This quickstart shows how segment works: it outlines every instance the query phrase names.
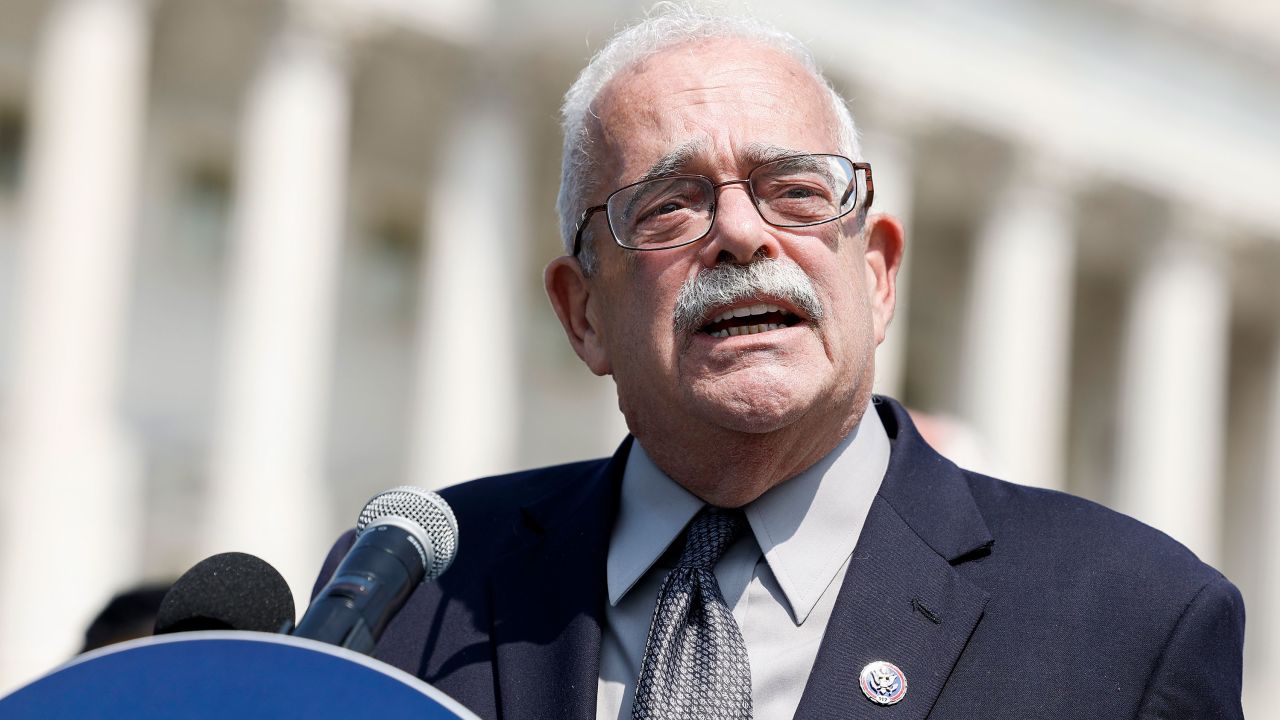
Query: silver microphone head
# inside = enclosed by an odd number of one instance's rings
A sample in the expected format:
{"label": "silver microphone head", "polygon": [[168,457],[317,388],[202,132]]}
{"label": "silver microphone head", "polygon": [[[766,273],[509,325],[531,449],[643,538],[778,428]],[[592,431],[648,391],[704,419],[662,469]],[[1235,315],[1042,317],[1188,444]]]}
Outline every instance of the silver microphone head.
{"label": "silver microphone head", "polygon": [[455,517],[449,505],[436,493],[412,486],[398,486],[375,495],[361,511],[356,524],[357,536],[370,526],[382,524],[394,524],[412,533],[422,544],[427,551],[426,573],[425,582],[434,581],[449,567],[456,555],[458,544],[458,531]]}

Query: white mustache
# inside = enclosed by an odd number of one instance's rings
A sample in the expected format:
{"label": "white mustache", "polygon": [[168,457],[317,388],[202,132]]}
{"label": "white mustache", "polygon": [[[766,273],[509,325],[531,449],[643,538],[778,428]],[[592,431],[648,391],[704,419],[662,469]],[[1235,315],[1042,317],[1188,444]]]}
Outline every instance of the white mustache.
{"label": "white mustache", "polygon": [[763,259],[744,265],[725,263],[700,272],[682,285],[677,296],[673,313],[674,329],[681,335],[694,332],[705,323],[713,310],[742,301],[763,297],[779,299],[794,305],[811,321],[818,323],[825,311],[809,277],[794,263],[771,259]]}

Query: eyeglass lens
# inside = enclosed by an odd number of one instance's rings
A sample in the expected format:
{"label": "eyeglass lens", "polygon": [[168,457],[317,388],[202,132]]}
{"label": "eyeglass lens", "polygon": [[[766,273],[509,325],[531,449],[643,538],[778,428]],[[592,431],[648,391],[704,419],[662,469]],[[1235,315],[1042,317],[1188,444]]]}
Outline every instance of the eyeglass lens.
{"label": "eyeglass lens", "polygon": [[[618,190],[606,202],[610,226],[619,242],[626,247],[651,249],[692,242],[707,233],[712,223],[716,201],[716,189],[708,178],[696,176],[677,176],[641,182]],[[833,155],[806,155],[785,158],[759,166],[748,177],[748,186],[762,218],[774,226],[799,227],[831,221],[848,213],[856,204],[858,195],[855,170],[847,159]]]}

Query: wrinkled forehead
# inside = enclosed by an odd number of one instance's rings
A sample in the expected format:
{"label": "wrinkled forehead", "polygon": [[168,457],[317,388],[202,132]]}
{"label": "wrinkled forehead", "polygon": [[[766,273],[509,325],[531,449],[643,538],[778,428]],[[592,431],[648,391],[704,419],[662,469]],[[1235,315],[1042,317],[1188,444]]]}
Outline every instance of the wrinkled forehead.
{"label": "wrinkled forehead", "polygon": [[838,152],[838,127],[825,86],[799,61],[780,50],[751,41],[734,39],[692,41],[665,49],[619,72],[601,91],[592,106],[593,115],[588,125],[596,162],[597,179],[603,188],[616,187],[654,174],[655,170],[704,174],[743,174],[771,156],[801,152]]}

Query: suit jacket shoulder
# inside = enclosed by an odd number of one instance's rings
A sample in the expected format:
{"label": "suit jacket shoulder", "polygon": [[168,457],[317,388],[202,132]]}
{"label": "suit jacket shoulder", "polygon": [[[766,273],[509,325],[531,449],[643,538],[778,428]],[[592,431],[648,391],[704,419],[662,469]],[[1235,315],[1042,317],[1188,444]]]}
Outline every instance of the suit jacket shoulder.
{"label": "suit jacket shoulder", "polygon": [[[525,657],[509,658],[508,647],[499,648],[497,638],[515,635],[513,648],[539,637],[546,644],[565,633],[577,608],[556,608],[533,583],[566,585],[566,596],[588,607],[600,604],[582,590],[597,580],[580,566],[598,564],[601,572],[616,495],[616,477],[630,447],[628,439],[614,457],[562,465],[479,479],[446,488],[439,492],[451,506],[459,526],[458,553],[451,567],[435,582],[420,586],[390,624],[375,649],[374,657],[420,677],[450,695],[481,717],[515,716],[519,711],[503,714],[500,708],[503,685],[494,667],[503,662],[519,664]],[[312,593],[320,591],[353,542],[354,531],[348,531],[331,548]],[[534,677],[522,678],[530,687],[510,687],[520,673],[511,672],[506,689],[513,703],[526,704],[519,692],[538,687]],[[544,703],[573,703],[581,698],[543,698]],[[547,526],[557,526],[556,542],[546,542]],[[597,671],[589,663],[578,671],[583,675]],[[541,667],[544,674],[568,669]]]}
{"label": "suit jacket shoulder", "polygon": [[[1001,550],[1008,560],[1048,567],[1049,556],[1061,556],[1063,548],[1070,548],[1075,573],[1060,578],[1064,582],[1078,580],[1084,575],[1103,575],[1115,581],[1134,575],[1159,582],[1163,591],[1187,598],[1205,584],[1223,578],[1219,572],[1199,559],[1187,548],[1166,534],[1127,516],[1085,499],[1061,492],[1019,485],[963,470],[971,493],[989,527],[993,529],[993,547],[1003,536],[1016,541],[1003,543]],[[1127,583],[1111,583],[1112,592],[1138,587]],[[1149,596],[1152,589],[1148,587],[1143,590]]]}
{"label": "suit jacket shoulder", "polygon": [[1006,670],[1064,690],[1057,699],[1043,698],[1040,710],[1054,717],[1077,700],[1064,691],[1074,684],[1095,682],[1099,690],[1113,685],[1130,693],[1106,692],[1113,699],[1132,694],[1119,717],[1240,718],[1244,605],[1238,590],[1220,573],[1169,536],[1134,519],[1087,500],[1059,492],[1021,486],[966,471],[966,482],[993,536],[989,555],[957,567],[965,576],[988,591],[991,597],[982,633],[974,635],[975,650],[989,649]]}

